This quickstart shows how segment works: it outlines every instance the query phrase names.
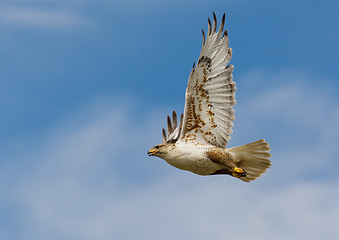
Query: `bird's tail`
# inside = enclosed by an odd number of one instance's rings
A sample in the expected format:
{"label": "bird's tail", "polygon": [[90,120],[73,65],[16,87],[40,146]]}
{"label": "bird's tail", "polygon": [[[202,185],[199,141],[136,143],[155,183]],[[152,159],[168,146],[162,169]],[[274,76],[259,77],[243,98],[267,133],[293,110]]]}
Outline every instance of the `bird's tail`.
{"label": "bird's tail", "polygon": [[271,157],[269,144],[263,139],[258,141],[244,145],[228,149],[228,150],[233,156],[238,168],[240,168],[244,170],[246,174],[234,174],[233,176],[237,177],[243,181],[248,182],[255,179],[261,176],[271,165],[271,161],[268,159]]}

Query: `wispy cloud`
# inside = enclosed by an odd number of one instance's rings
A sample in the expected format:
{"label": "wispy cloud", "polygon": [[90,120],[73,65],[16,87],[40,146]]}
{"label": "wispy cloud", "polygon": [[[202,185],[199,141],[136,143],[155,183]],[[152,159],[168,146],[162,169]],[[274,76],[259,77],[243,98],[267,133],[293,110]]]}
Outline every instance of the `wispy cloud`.
{"label": "wispy cloud", "polygon": [[87,18],[76,13],[64,10],[59,10],[39,8],[10,7],[5,8],[0,8],[0,22],[13,25],[29,27],[45,28],[58,29],[67,29],[77,27],[81,27],[90,26],[94,23]]}

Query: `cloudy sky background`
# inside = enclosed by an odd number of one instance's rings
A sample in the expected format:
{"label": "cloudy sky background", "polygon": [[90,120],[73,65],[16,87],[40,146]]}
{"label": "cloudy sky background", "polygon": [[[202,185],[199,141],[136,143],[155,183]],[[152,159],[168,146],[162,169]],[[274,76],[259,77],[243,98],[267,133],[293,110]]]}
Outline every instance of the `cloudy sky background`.
{"label": "cloudy sky background", "polygon": [[[188,1],[50,0],[1,0],[0,5],[0,209],[0,239],[49,239],[53,240],[96,239],[225,239],[233,238],[270,239],[339,239],[339,234],[336,228],[339,218],[339,152],[339,77],[338,58],[339,54],[338,1],[270,1],[266,0],[250,1]],[[236,146],[264,138],[271,144],[273,166],[264,176],[248,184],[226,176],[203,177],[175,169],[159,159],[147,157],[146,152],[151,146],[161,142],[161,128],[165,126],[165,117],[173,110],[183,112],[185,87],[192,64],[197,60],[201,45],[201,28],[207,29],[207,17],[212,17],[212,11],[216,12],[219,22],[224,11],[233,54],[231,63],[235,65],[234,78],[238,86],[235,127],[229,146]]]}

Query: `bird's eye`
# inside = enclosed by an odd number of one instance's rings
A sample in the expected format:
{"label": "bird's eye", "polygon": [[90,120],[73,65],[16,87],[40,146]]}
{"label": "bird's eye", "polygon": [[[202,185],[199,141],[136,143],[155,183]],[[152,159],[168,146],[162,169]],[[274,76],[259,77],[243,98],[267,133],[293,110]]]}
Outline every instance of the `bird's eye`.
{"label": "bird's eye", "polygon": [[159,146],[155,146],[154,148],[159,149]]}

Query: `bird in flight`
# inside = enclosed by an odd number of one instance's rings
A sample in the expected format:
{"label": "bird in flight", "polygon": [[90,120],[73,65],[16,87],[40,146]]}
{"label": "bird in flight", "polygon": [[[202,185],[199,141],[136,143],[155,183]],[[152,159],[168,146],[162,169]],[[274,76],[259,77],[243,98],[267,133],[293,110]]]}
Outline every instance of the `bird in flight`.
{"label": "bird in flight", "polygon": [[232,50],[229,46],[229,40],[227,30],[223,31],[225,22],[225,14],[223,15],[221,23],[217,31],[217,19],[213,11],[213,25],[208,17],[208,30],[206,36],[202,29],[202,49],[197,64],[193,64],[189,78],[185,96],[185,107],[178,124],[177,114],[173,110],[172,119],[167,116],[167,133],[163,128],[163,143],[154,146],[148,152],[148,156],[158,156],[174,167],[201,175],[227,174],[246,182],[250,182],[263,174],[271,165],[270,157],[271,157],[269,144],[264,139],[255,142],[232,148],[226,149],[226,145],[230,138],[235,117],[233,107],[236,103],[235,97],[236,87],[232,74],[234,67],[228,64],[232,55]]}

